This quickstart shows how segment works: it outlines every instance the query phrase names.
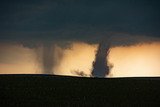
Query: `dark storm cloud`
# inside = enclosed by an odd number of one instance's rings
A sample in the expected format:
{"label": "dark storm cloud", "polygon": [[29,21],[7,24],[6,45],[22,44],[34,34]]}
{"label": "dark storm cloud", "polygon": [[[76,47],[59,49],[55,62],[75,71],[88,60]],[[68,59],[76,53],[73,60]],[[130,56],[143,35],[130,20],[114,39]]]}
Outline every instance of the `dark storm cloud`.
{"label": "dark storm cloud", "polygon": [[[43,58],[42,65],[45,73],[50,73],[55,61],[52,61],[52,54],[56,52],[51,47],[51,45],[59,44],[62,47],[66,48],[70,47],[69,42],[76,41],[81,41],[91,43],[99,43],[106,40],[106,41],[110,40],[110,46],[124,46],[133,45],[139,43],[149,43],[153,41],[160,41],[160,6],[159,8],[160,2],[157,0],[28,0],[24,1],[20,0],[0,0],[0,41],[15,41],[21,44],[25,47],[32,48],[38,48],[40,43],[43,48]],[[37,57],[39,53],[37,50]]]}
{"label": "dark storm cloud", "polygon": [[[91,0],[57,0],[51,1],[47,0],[41,1],[43,0],[22,1],[14,0],[4,0],[6,1],[1,1],[1,5],[0,10],[1,14],[0,21],[1,25],[0,26],[0,40],[28,40],[43,41],[66,40],[91,41],[98,42],[102,39],[110,37],[110,32],[119,33],[125,33],[129,35],[143,35],[152,37],[153,36],[158,37],[160,34],[160,22],[159,1],[155,0],[111,0],[100,0],[102,1],[95,0],[89,1]],[[122,36],[116,36],[117,39],[124,37]]]}

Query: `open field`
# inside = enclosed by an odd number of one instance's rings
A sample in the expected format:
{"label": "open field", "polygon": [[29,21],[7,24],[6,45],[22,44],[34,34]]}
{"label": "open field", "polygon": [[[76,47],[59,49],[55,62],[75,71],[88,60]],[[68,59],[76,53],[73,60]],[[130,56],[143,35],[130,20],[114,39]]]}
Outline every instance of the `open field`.
{"label": "open field", "polygon": [[128,106],[133,105],[131,106],[139,105],[137,106],[145,105],[149,106],[150,105],[155,105],[160,103],[160,78],[156,77],[149,78],[111,78],[107,79],[101,78],[96,78],[74,77],[61,76],[45,75],[32,75],[28,74],[22,75],[0,75],[0,105],[11,106],[32,106],[30,105],[37,106],[45,106],[47,107],[56,106],[54,107],[63,106],[67,107],[74,106]]}

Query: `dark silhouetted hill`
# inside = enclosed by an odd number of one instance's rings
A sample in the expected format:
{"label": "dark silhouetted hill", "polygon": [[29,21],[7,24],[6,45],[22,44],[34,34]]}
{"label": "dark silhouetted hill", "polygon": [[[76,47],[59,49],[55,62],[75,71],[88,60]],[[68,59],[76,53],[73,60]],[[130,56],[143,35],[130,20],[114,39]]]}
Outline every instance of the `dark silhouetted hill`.
{"label": "dark silhouetted hill", "polygon": [[96,106],[100,107],[117,106],[115,107],[124,106],[122,107],[131,106],[139,106],[143,105],[150,106],[157,106],[160,102],[160,78],[113,78],[108,79],[96,78],[73,77],[62,76],[44,75],[0,75],[0,107],[5,107],[10,106],[15,107],[19,106],[20,107],[28,106],[47,107],[69,107],[73,106],[75,107],[82,106],[80,107],[88,106],[86,107],[92,106],[90,107]]}

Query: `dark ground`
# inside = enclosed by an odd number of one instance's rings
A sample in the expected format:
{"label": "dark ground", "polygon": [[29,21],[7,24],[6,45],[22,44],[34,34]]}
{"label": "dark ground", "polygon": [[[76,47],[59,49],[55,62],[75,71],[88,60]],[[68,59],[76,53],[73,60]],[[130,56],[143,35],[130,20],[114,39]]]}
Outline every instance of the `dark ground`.
{"label": "dark ground", "polygon": [[69,77],[60,76],[42,75],[0,75],[0,107],[5,106],[5,107],[10,106],[14,107],[18,106],[22,107],[29,106],[33,106],[44,107],[42,106],[51,107],[68,107],[75,106],[73,107],[82,106],[88,106],[86,107],[92,106],[96,106],[100,107],[105,106],[105,107],[110,106],[117,106],[115,107],[124,106],[122,107],[131,106],[141,106],[143,105],[148,106],[152,106],[152,107],[160,105],[160,78],[121,78],[113,79],[91,78]]}

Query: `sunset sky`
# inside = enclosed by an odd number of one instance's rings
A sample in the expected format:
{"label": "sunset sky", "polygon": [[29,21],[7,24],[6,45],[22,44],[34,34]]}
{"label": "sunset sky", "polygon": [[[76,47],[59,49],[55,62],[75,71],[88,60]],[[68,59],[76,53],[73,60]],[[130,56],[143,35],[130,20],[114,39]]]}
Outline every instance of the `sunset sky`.
{"label": "sunset sky", "polygon": [[[96,61],[96,55],[98,52],[100,42],[105,46],[109,46],[109,52],[105,59],[109,68],[109,74],[103,77],[121,77],[160,76],[160,2],[157,0],[28,0],[24,1],[16,0],[1,0],[0,3],[0,65],[0,74],[52,74],[59,75],[82,76],[90,77],[94,68],[92,63]],[[97,66],[102,67],[100,62]],[[102,71],[95,71],[100,74]]]}

